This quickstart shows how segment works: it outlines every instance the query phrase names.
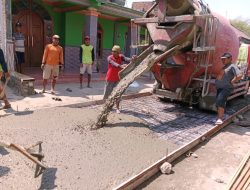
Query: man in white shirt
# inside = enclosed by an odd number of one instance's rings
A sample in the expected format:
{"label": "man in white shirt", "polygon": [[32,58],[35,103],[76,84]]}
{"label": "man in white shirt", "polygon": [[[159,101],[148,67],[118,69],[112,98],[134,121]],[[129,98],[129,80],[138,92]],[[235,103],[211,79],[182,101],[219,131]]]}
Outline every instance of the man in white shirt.
{"label": "man in white shirt", "polygon": [[24,41],[25,43],[25,37],[23,33],[21,31],[22,24],[18,21],[16,24],[16,32],[13,34],[14,46],[15,53],[16,63],[17,72],[22,73],[22,65],[24,64],[25,60],[25,46]]}

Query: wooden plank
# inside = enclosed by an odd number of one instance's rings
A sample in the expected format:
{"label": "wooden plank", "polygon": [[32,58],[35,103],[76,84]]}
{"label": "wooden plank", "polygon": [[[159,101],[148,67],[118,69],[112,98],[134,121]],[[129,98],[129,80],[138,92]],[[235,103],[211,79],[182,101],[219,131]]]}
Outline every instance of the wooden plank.
{"label": "wooden plank", "polygon": [[250,176],[248,176],[248,179],[244,185],[242,189],[243,190],[249,190],[250,188]]}
{"label": "wooden plank", "polygon": [[170,153],[169,155],[165,156],[144,170],[138,174],[132,177],[128,180],[113,189],[116,190],[128,190],[133,189],[137,187],[144,182],[159,172],[159,169],[162,164],[167,161],[171,163],[172,162],[188,151],[196,146],[213,135],[226,126],[233,120],[236,115],[242,114],[250,109],[250,105],[247,105],[247,106],[233,114],[220,125],[217,125],[211,129],[207,132],[203,134],[189,143]]}
{"label": "wooden plank", "polygon": [[241,176],[240,177],[240,182],[238,186],[236,187],[238,188],[232,189],[230,190],[242,190],[245,185],[247,182],[250,175],[250,168],[248,168],[244,171],[242,172],[245,173]]}
{"label": "wooden plank", "polygon": [[227,190],[236,190],[240,189],[241,190],[241,188],[244,184],[243,185],[244,181],[245,175],[247,171],[245,167],[245,165],[242,169],[242,171],[240,171],[239,176],[238,176],[234,179],[232,187],[229,189]]}
{"label": "wooden plank", "polygon": [[229,190],[237,189],[238,183],[239,185],[239,181],[238,179],[242,173],[242,172],[247,164],[249,164],[250,154],[250,150],[245,157],[244,157],[239,166],[236,172],[232,178],[226,189]]}

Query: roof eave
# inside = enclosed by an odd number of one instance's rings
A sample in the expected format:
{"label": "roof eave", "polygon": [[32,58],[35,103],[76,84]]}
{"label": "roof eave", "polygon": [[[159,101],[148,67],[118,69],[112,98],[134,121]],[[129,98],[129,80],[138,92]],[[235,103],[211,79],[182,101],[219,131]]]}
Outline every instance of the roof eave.
{"label": "roof eave", "polygon": [[73,3],[84,6],[88,6],[87,7],[92,5],[90,1],[88,0],[83,0],[85,1],[79,0],[64,0],[64,1]]}

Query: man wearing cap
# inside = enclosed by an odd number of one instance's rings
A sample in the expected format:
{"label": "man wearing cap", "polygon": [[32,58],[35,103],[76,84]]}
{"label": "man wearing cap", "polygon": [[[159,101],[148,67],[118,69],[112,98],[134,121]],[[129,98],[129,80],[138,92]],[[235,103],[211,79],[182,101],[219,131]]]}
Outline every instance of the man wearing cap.
{"label": "man wearing cap", "polygon": [[93,46],[91,45],[90,44],[90,38],[89,36],[85,36],[84,40],[84,44],[80,46],[80,64],[81,62],[80,69],[80,88],[84,87],[82,86],[83,78],[83,74],[87,71],[88,76],[88,80],[87,87],[90,88],[91,88],[90,84],[92,72],[92,66],[94,62],[95,57],[94,50]]}
{"label": "man wearing cap", "polygon": [[64,64],[63,53],[63,48],[59,45],[59,41],[60,37],[58,35],[54,35],[52,38],[52,43],[47,45],[45,48],[43,56],[42,63],[41,67],[43,71],[43,88],[42,92],[44,93],[46,89],[47,82],[50,77],[52,77],[52,86],[51,93],[54,94],[55,94],[55,90],[56,80],[58,79],[59,71],[59,66],[61,66]]}
{"label": "man wearing cap", "polygon": [[[122,54],[120,54],[121,50],[120,46],[116,45],[114,45],[112,49],[112,55],[108,56],[107,60],[108,62],[108,69],[106,77],[106,83],[104,92],[104,96],[103,98],[104,100],[108,98],[108,96],[112,93],[113,89],[118,83],[120,79],[119,78],[118,74],[126,65],[123,64],[123,62],[125,62],[129,63],[131,60],[130,58],[126,57]],[[121,100],[117,100],[116,103],[117,110],[115,111],[118,113],[120,113],[119,105],[120,101]]]}
{"label": "man wearing cap", "polygon": [[218,117],[216,123],[214,124],[221,124],[223,123],[224,115],[227,99],[233,91],[234,85],[237,81],[241,79],[242,75],[241,72],[236,65],[232,63],[232,55],[229,53],[225,53],[221,56],[221,60],[223,64],[223,67],[217,77],[215,84],[217,91],[216,99],[217,113]]}
{"label": "man wearing cap", "polygon": [[[5,80],[4,82],[6,82],[6,81],[10,76],[8,70],[7,65],[5,61],[4,55],[2,50],[0,47],[0,80],[2,80],[4,76]],[[1,84],[0,87],[1,100],[3,100],[5,104],[1,109],[7,109],[11,108],[11,105],[7,99],[6,94],[5,95],[4,91],[2,95],[2,91],[4,90]]]}
{"label": "man wearing cap", "polygon": [[23,33],[21,31],[22,24],[18,21],[16,24],[16,31],[13,35],[14,47],[15,52],[16,66],[17,72],[22,73],[22,65],[24,64],[25,60],[25,37]]}

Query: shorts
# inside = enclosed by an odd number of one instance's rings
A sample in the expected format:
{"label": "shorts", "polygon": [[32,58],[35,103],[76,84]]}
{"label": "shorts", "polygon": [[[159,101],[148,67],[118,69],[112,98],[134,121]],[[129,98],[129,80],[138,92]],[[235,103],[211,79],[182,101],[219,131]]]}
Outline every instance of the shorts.
{"label": "shorts", "polygon": [[21,64],[25,63],[25,53],[23,52],[16,52],[16,57],[17,61],[16,59],[17,63],[17,64]]}
{"label": "shorts", "polygon": [[105,85],[104,94],[103,100],[104,98],[104,100],[108,98],[112,92],[115,87],[117,86],[118,82],[115,82],[107,81]]}
{"label": "shorts", "polygon": [[82,64],[82,67],[80,67],[80,74],[83,74],[87,71],[88,74],[92,75],[92,64]]}
{"label": "shorts", "polygon": [[233,89],[222,88],[218,88],[220,89],[217,89],[216,102],[216,106],[219,107],[225,108],[226,106],[227,99],[230,95],[232,93]]}
{"label": "shorts", "polygon": [[52,75],[53,79],[57,79],[59,74],[59,65],[55,65],[45,64],[43,72],[43,79],[49,79]]}

